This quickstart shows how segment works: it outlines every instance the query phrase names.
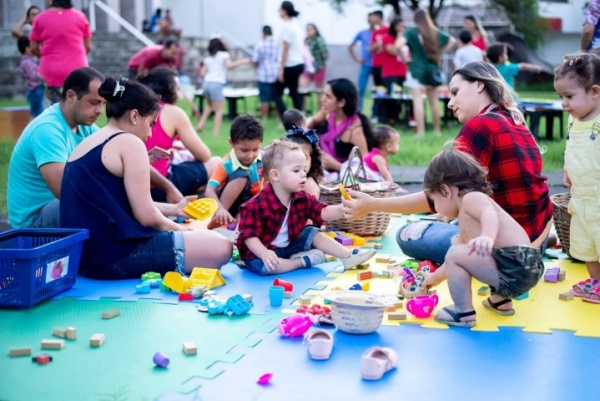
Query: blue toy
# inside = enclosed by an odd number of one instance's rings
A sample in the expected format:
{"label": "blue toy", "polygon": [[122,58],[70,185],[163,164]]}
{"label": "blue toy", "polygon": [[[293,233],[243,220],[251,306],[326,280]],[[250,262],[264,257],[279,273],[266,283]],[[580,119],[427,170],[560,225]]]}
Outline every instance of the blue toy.
{"label": "blue toy", "polygon": [[529,292],[527,292],[519,296],[514,298],[516,300],[521,300],[525,299],[529,297]]}
{"label": "blue toy", "polygon": [[162,279],[151,279],[146,281],[149,283],[150,287],[155,288],[159,287],[162,283]]}
{"label": "blue toy", "polygon": [[138,285],[136,285],[136,293],[147,294],[149,294],[151,289],[150,288],[150,284],[147,282],[143,282],[142,284]]}
{"label": "blue toy", "polygon": [[252,303],[247,302],[242,296],[238,294],[230,297],[226,303],[227,308],[235,315],[242,315],[248,312],[252,307]]}

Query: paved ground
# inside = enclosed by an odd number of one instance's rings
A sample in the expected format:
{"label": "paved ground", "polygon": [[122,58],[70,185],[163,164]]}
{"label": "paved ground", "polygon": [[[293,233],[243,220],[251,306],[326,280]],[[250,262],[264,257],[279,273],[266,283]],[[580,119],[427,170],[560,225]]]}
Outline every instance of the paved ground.
{"label": "paved ground", "polygon": [[[399,183],[407,190],[411,193],[417,192],[422,189],[422,184],[425,167],[413,167],[391,166],[390,168],[395,181]],[[566,192],[567,190],[562,183],[562,173],[548,173],[544,175],[548,176],[548,184],[550,187],[550,192],[552,195],[558,193]],[[0,214],[0,232],[10,229],[6,215]]]}

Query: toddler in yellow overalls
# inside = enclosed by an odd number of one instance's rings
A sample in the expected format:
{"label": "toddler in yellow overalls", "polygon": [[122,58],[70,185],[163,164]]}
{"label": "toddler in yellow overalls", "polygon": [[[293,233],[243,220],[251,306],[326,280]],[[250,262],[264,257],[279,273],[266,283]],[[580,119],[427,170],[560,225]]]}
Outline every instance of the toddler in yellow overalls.
{"label": "toddler in yellow overalls", "polygon": [[572,256],[585,262],[590,278],[573,286],[570,292],[588,302],[600,303],[600,57],[594,54],[576,53],[565,57],[561,65],[555,69],[554,88],[562,100],[562,108],[570,114],[565,157],[564,177],[565,185],[571,189],[571,199],[568,210],[571,215],[570,240],[570,252]]}

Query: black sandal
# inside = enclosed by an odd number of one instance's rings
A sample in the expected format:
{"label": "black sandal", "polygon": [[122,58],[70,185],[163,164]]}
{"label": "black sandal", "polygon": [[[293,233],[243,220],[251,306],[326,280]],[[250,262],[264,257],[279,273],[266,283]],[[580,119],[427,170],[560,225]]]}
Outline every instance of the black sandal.
{"label": "black sandal", "polygon": [[440,310],[444,312],[450,316],[452,320],[447,320],[438,318],[439,312],[434,319],[436,322],[446,324],[450,326],[469,328],[473,328],[476,324],[476,320],[468,321],[461,321],[462,318],[471,316],[475,316],[476,314],[475,310],[467,312],[459,313],[452,310],[446,307],[445,307]]}
{"label": "black sandal", "polygon": [[506,316],[511,316],[515,314],[515,310],[511,308],[512,309],[504,310],[498,309],[498,307],[506,304],[512,302],[512,300],[508,298],[502,300],[495,303],[493,301],[492,302],[490,297],[488,297],[487,300],[488,305],[484,302],[482,303],[484,307],[499,314],[499,315]]}

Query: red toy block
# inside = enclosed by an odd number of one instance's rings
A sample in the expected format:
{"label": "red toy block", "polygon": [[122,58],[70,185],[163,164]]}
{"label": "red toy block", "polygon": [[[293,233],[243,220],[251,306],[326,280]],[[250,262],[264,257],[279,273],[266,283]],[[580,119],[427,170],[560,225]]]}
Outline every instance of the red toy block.
{"label": "red toy block", "polygon": [[178,296],[179,301],[193,301],[193,299],[194,299],[192,294],[179,294],[179,298]]}
{"label": "red toy block", "polygon": [[43,365],[49,363],[51,360],[52,362],[52,357],[50,355],[46,354],[43,354],[36,357],[33,357],[32,360],[33,362],[37,362],[38,364]]}
{"label": "red toy block", "polygon": [[364,271],[357,273],[357,280],[360,281],[370,279],[373,277],[373,272],[369,270],[365,270],[367,271]]}
{"label": "red toy block", "polygon": [[431,261],[429,260],[425,260],[425,261],[420,262],[418,266],[418,271],[433,273],[437,270],[436,269],[435,264]]}

